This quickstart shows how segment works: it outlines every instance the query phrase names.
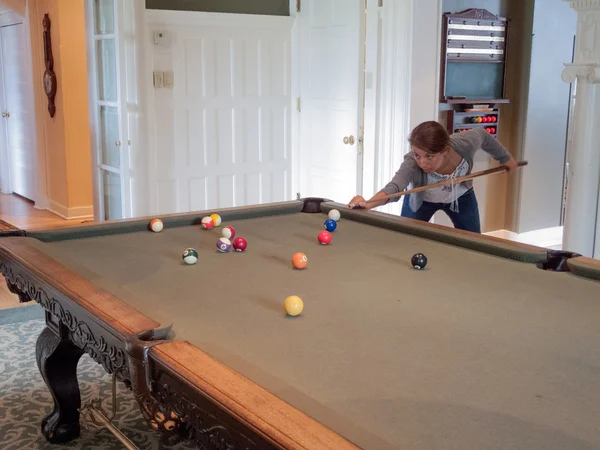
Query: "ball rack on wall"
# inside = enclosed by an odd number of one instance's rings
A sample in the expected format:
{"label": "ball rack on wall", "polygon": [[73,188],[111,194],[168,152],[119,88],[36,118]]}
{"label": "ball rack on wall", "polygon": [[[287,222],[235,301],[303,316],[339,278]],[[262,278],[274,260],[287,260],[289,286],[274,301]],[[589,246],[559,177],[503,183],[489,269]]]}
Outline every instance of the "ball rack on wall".
{"label": "ball rack on wall", "polygon": [[440,101],[451,106],[447,116],[447,128],[450,133],[465,131],[472,128],[483,128],[491,134],[497,137],[500,120],[499,104],[510,102],[505,96],[506,60],[508,37],[508,20],[483,9],[469,9],[459,13],[445,13],[443,17],[443,32]]}

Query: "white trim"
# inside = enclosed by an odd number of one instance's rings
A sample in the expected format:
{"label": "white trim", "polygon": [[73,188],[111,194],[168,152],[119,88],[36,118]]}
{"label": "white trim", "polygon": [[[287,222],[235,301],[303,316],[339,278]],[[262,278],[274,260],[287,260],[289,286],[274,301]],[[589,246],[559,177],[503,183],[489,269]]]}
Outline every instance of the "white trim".
{"label": "white trim", "polygon": [[365,61],[364,104],[362,162],[362,189],[357,192],[366,198],[370,198],[379,190],[380,186],[376,186],[375,178],[376,144],[378,113],[381,39],[381,33],[380,24],[382,20],[383,10],[377,3],[372,1],[367,3],[367,7],[365,31],[365,44],[366,50]]}
{"label": "white trim", "polygon": [[[435,89],[434,106],[434,117],[439,118],[440,110],[440,101],[439,103],[440,95],[441,71],[441,58],[438,56],[436,56],[436,67],[435,72],[436,76],[436,80],[434,88]],[[441,55],[442,47],[442,40],[441,38],[443,25],[443,0],[438,0],[437,4],[438,8],[437,13],[437,26],[436,28],[437,36],[436,43],[437,41],[436,50],[436,55]]]}
{"label": "white trim", "polygon": [[[11,156],[9,148],[8,131],[8,124],[6,118],[2,117],[0,120],[0,191],[5,194],[12,194],[11,169]],[[4,76],[4,58],[2,40],[0,32],[0,110],[3,114],[7,109]]]}
{"label": "white trim", "polygon": [[548,248],[550,247],[557,248],[555,247],[562,248],[563,240],[563,227],[551,227],[551,228],[535,230],[523,233],[517,233],[506,230],[500,230],[484,233],[484,235],[491,236],[536,246]]}
{"label": "white trim", "polygon": [[365,110],[364,106],[366,89],[365,83],[366,55],[366,44],[367,10],[365,6],[361,11],[359,26],[359,36],[361,36],[361,40],[359,44],[358,71],[358,82],[359,86],[358,90],[357,113],[357,122],[356,131],[358,139],[356,145],[356,186],[355,193],[362,192],[363,188],[364,164],[364,140],[365,118]]}
{"label": "white trim", "polygon": [[[414,0],[403,0],[399,2],[385,2],[383,7],[382,28],[381,34],[382,38],[381,46],[380,87],[376,144],[375,167],[375,180],[378,191],[391,179],[403,160],[405,154],[409,152],[408,136],[410,132],[412,64]],[[400,214],[401,202],[394,202],[380,208],[386,213]]]}
{"label": "white trim", "polygon": [[244,28],[249,27],[255,28],[256,23],[260,23],[262,27],[273,29],[282,28],[291,29],[295,22],[295,17],[285,16],[275,16],[244,14],[218,13],[213,13],[193,11],[179,11],[151,10],[149,8],[146,12],[146,23],[150,25],[160,25],[167,24],[170,26],[176,25],[189,26],[199,26]]}
{"label": "white trim", "polygon": [[85,3],[85,17],[88,77],[88,98],[90,133],[91,165],[92,172],[94,220],[100,220],[102,216],[100,197],[101,193],[101,182],[98,171],[99,155],[98,151],[99,147],[99,138],[97,134],[98,128],[98,108],[96,103],[97,91],[97,71],[95,54],[94,25],[93,16],[94,18],[94,0],[87,0]]}
{"label": "white trim", "polygon": [[[297,193],[301,194],[300,187],[300,159],[299,155],[300,143],[300,111],[298,111],[298,101],[301,97],[300,82],[301,78],[300,67],[300,28],[298,20],[294,20],[294,24],[291,31],[290,44],[290,62],[291,78],[290,91],[292,105],[291,106],[291,167],[291,198],[294,199]],[[296,16],[295,5],[295,0],[290,0],[290,3],[294,1],[294,13]],[[292,11],[290,4],[290,13]]]}
{"label": "white trim", "polygon": [[[29,106],[32,112],[30,125],[32,134],[32,143],[35,148],[33,162],[34,164],[33,171],[35,178],[34,184],[35,188],[34,209],[46,210],[49,204],[47,180],[47,174],[45,170],[41,170],[40,167],[46,168],[46,158],[45,145],[42,149],[40,146],[43,136],[38,135],[40,128],[37,123],[35,99],[35,87],[28,99]],[[31,38],[30,9],[30,2],[26,2],[26,6],[25,17],[23,23],[26,36],[26,45],[28,56],[27,61],[27,73],[30,78],[32,87],[36,84],[33,78],[34,71],[32,62],[33,58],[33,50]]]}
{"label": "white trim", "polygon": [[96,41],[103,40],[107,40],[116,39],[116,34],[108,34],[96,35],[96,33],[93,37],[93,40]]}
{"label": "white trim", "polygon": [[94,209],[93,205],[87,206],[76,207],[68,208],[53,201],[50,201],[48,210],[64,219],[89,219],[94,217]]}
{"label": "white trim", "polygon": [[48,158],[46,134],[46,128],[44,119],[47,109],[47,99],[42,87],[42,83],[36,81],[35,77],[39,74],[43,74],[43,64],[40,58],[33,58],[34,48],[36,49],[35,55],[43,55],[43,40],[42,31],[40,26],[31,26],[30,19],[39,17],[39,13],[38,2],[34,2],[28,1],[26,7],[25,27],[27,34],[27,44],[30,55],[30,71],[33,82],[32,104],[33,102],[33,121],[32,125],[35,131],[34,141],[36,146],[36,166],[34,170],[37,176],[36,185],[36,198],[34,202],[34,208],[42,210],[49,209],[50,202],[48,184]]}

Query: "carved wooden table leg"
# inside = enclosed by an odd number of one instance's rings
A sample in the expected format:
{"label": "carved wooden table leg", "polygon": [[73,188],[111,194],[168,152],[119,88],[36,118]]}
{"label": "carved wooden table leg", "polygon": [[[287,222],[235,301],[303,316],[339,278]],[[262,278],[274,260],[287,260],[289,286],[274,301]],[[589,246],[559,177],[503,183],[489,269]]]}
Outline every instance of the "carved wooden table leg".
{"label": "carved wooden table leg", "polygon": [[77,363],[84,352],[67,339],[63,339],[55,334],[51,329],[45,328],[37,340],[36,349],[36,358],[39,369],[54,399],[54,410],[42,420],[42,432],[47,440],[52,443],[65,443],[80,436],[79,411],[81,404],[80,392],[77,379]]}

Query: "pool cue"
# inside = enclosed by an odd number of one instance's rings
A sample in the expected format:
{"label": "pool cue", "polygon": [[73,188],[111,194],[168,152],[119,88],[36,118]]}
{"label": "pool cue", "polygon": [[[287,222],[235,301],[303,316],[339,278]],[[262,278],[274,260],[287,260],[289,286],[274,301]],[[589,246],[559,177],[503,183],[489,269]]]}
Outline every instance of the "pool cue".
{"label": "pool cue", "polygon": [[[379,198],[375,200],[365,201],[365,203],[375,203],[384,200],[388,200],[394,198],[399,197],[449,184],[456,184],[483,176],[504,172],[508,169],[506,165],[502,165],[497,167],[470,174],[465,176],[454,178],[450,178],[447,180],[431,184],[393,194],[387,195]],[[525,166],[529,163],[526,161],[519,161],[516,166],[519,167]],[[348,204],[349,209],[353,209],[357,206],[354,204]]]}

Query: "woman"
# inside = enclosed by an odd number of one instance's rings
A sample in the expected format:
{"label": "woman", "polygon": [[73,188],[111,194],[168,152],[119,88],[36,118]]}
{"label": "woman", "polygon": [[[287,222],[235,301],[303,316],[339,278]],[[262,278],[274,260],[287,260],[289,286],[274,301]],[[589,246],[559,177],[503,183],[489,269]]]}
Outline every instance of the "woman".
{"label": "woman", "polygon": [[[419,124],[412,132],[409,139],[411,150],[405,157],[401,166],[391,181],[367,203],[362,196],[356,196],[350,201],[355,207],[369,209],[386,204],[389,201],[397,201],[400,197],[389,200],[381,197],[406,190],[409,185],[415,188],[466,175],[472,173],[474,156],[477,150],[482,149],[502,164],[506,165],[510,173],[517,168],[517,163],[503,145],[482,128],[477,128],[466,132],[450,135],[442,125],[434,121]],[[404,201],[401,216],[428,222],[437,210],[442,210],[449,216],[455,228],[480,233],[481,229],[478,204],[472,185],[472,180],[457,184],[453,183],[404,196]]]}

